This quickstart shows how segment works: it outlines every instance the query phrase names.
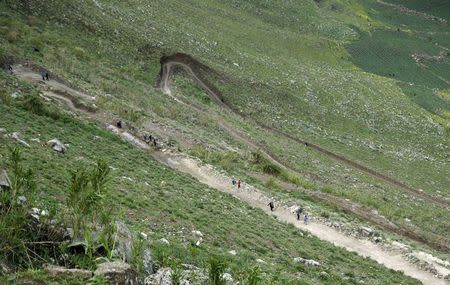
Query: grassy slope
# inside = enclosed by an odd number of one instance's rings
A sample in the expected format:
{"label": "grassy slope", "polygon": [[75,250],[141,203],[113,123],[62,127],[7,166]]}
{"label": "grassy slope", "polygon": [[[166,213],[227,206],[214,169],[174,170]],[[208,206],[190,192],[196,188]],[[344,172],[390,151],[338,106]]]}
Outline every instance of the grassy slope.
{"label": "grassy slope", "polygon": [[[151,239],[166,237],[173,245],[170,252],[182,261],[202,265],[208,256],[215,253],[225,255],[228,250],[235,249],[239,254],[235,257],[227,257],[231,268],[235,274],[241,269],[254,265],[257,258],[264,259],[268,264],[261,267],[269,274],[274,273],[277,268],[283,268],[285,281],[294,280],[299,271],[302,272],[296,284],[347,284],[348,280],[355,282],[362,281],[372,284],[415,284],[412,280],[382,268],[374,262],[358,257],[354,254],[338,249],[315,238],[305,236],[294,228],[280,223],[258,210],[254,210],[235,199],[200,184],[190,177],[177,173],[159,164],[142,151],[120,140],[111,134],[92,125],[71,119],[55,120],[1,104],[0,109],[2,127],[23,133],[23,139],[39,138],[43,141],[56,137],[64,140],[70,146],[67,155],[60,155],[45,146],[35,142],[31,142],[31,148],[22,148],[26,163],[34,170],[37,176],[39,188],[38,204],[61,217],[64,212],[60,204],[64,199],[70,170],[79,165],[90,165],[99,157],[106,159],[113,168],[108,200],[134,230],[146,232],[152,227]],[[192,229],[201,230],[206,236],[200,249],[190,244],[183,246],[181,242],[183,237],[189,237]],[[319,260],[325,265],[321,268],[313,269],[293,264],[291,259],[296,256],[302,256]],[[17,145],[12,140],[1,137],[0,157],[6,157],[9,146]],[[327,271],[329,276],[321,276],[320,271]]]}
{"label": "grassy slope", "polygon": [[[7,40],[1,43],[0,53],[29,59],[46,66],[72,83],[97,96],[98,104],[139,125],[147,119],[174,126],[205,142],[216,145],[223,141],[232,146],[240,145],[231,140],[203,115],[194,114],[187,109],[177,105],[152,88],[159,69],[160,54],[181,51],[190,53],[228,76],[228,84],[220,86],[228,100],[253,117],[324,145],[334,150],[432,193],[439,191],[447,196],[448,166],[444,159],[449,147],[448,138],[442,128],[429,120],[430,114],[411,102],[395,81],[362,72],[347,60],[348,55],[343,45],[358,38],[358,33],[345,23],[356,25],[360,31],[368,31],[371,24],[380,26],[382,21],[369,14],[367,8],[352,1],[339,1],[339,10],[331,11],[331,2],[325,1],[318,8],[313,1],[288,6],[260,1],[248,1],[245,5],[236,1],[170,1],[131,1],[99,2],[100,8],[92,1],[75,4],[65,1],[28,2],[20,7],[14,0],[2,4],[1,34]],[[313,152],[255,129],[253,124],[226,118],[245,129],[302,172],[319,173],[335,186],[335,193],[373,207],[397,223],[404,223],[403,219],[408,218],[423,230],[446,235],[447,212],[416,201],[397,190],[376,182]],[[382,145],[383,151],[374,152],[367,145]],[[42,53],[33,52],[32,47],[38,47]],[[400,209],[397,205],[399,198],[404,204]],[[428,223],[431,216],[436,223]],[[372,191],[374,186],[383,190]]]}

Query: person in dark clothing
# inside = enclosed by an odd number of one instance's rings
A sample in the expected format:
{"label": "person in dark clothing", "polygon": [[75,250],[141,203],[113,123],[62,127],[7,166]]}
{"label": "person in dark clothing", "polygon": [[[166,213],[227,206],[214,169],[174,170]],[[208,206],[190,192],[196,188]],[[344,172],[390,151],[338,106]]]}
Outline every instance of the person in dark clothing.
{"label": "person in dark clothing", "polygon": [[268,205],[269,206],[271,211],[274,211],[274,205],[273,201],[270,201]]}
{"label": "person in dark clothing", "polygon": [[232,178],[232,185],[235,186],[236,184],[236,180],[233,176]]}
{"label": "person in dark clothing", "polygon": [[8,65],[8,70],[11,75],[15,74],[14,73],[13,69],[11,65]]}
{"label": "person in dark clothing", "polygon": [[46,71],[45,70],[41,70],[40,74],[42,78],[43,81],[47,80],[46,79]]}
{"label": "person in dark clothing", "polygon": [[45,71],[45,80],[49,81],[49,75],[48,71]]}
{"label": "person in dark clothing", "polygon": [[122,127],[122,122],[119,120],[116,124],[117,128],[121,129]]}
{"label": "person in dark clothing", "polygon": [[303,209],[304,208],[300,207],[296,210],[297,220],[300,220],[301,219],[301,215],[303,211]]}
{"label": "person in dark clothing", "polygon": [[241,185],[241,181],[242,180],[238,179],[237,184],[238,189],[240,189]]}
{"label": "person in dark clothing", "polygon": [[153,138],[153,145],[156,149],[157,145],[157,142],[156,138]]}

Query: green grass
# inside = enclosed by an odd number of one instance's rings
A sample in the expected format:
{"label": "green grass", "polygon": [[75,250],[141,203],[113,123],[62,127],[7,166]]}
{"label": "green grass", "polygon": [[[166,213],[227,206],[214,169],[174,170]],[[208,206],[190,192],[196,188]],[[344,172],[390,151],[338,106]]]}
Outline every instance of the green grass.
{"label": "green grass", "polygon": [[[134,230],[148,232],[148,226],[152,225],[152,238],[166,237],[173,245],[168,253],[181,261],[202,265],[210,254],[219,254],[225,256],[228,250],[235,249],[239,254],[235,257],[226,257],[232,271],[242,267],[251,267],[259,257],[276,266],[263,266],[263,271],[269,274],[273,273],[274,268],[284,268],[284,282],[293,281],[295,273],[301,266],[293,264],[292,258],[299,255],[320,260],[326,265],[319,270],[303,268],[305,274],[301,278],[304,282],[330,284],[347,284],[340,273],[352,272],[356,277],[367,282],[405,282],[416,283],[398,273],[389,273],[374,262],[336,248],[315,238],[305,236],[293,227],[278,222],[265,214],[260,210],[254,210],[242,202],[200,184],[190,177],[175,172],[159,164],[143,152],[124,142],[107,132],[90,125],[73,120],[66,122],[32,114],[12,107],[0,105],[2,126],[9,130],[20,131],[26,140],[37,137],[44,141],[57,136],[70,145],[67,154],[61,155],[38,143],[31,143],[31,148],[22,148],[26,164],[33,168],[38,178],[37,203],[42,208],[52,208],[54,213],[60,212],[69,187],[67,183],[70,170],[81,164],[92,165],[99,156],[108,161],[112,168],[111,173],[112,178],[106,201],[119,212],[123,212],[125,220]],[[188,235],[192,229],[201,230],[205,236],[202,246],[182,245],[180,237]],[[330,274],[330,280],[319,280],[319,273],[324,270]],[[2,146],[17,144],[9,139],[1,138]],[[7,154],[7,148],[1,147],[0,154],[3,158]],[[341,261],[334,259],[337,253]],[[359,264],[356,268],[351,264]],[[367,274],[369,266],[371,274]],[[302,247],[296,247],[300,243]]]}
{"label": "green grass", "polygon": [[[97,98],[96,105],[126,120],[132,127],[141,128],[149,122],[165,126],[179,136],[174,137],[182,149],[203,144],[193,154],[232,173],[243,173],[256,170],[247,160],[250,150],[219,127],[215,120],[219,117],[253,138],[301,174],[284,174],[286,180],[311,188],[310,180],[331,186],[326,191],[376,209],[397,225],[403,225],[406,217],[425,237],[430,233],[448,237],[448,212],[394,188],[291,141],[260,129],[255,120],[315,143],[428,193],[447,197],[450,184],[448,158],[450,143],[448,128],[448,103],[440,94],[448,91],[448,62],[425,62],[426,68],[418,68],[409,55],[414,52],[436,55],[444,48],[449,48],[448,26],[396,11],[373,1],[255,1],[137,1],[93,1],[76,3],[69,1],[20,2],[8,0],[0,3],[0,59],[15,57],[46,67],[70,84]],[[142,184],[148,173],[130,168],[136,164],[156,164],[143,158],[126,145],[88,123],[81,124],[54,112],[51,107],[33,109],[37,104],[29,104],[26,110],[43,115],[54,114],[53,121],[22,111],[5,111],[0,113],[7,125],[13,126],[30,138],[39,134],[62,137],[75,148],[65,159],[45,150],[30,154],[29,163],[42,172],[41,183],[50,189],[44,200],[52,201],[59,191],[67,186],[67,172],[47,173],[49,167],[72,169],[81,161],[90,163],[99,157],[110,157],[112,166],[121,170],[120,177],[135,175],[135,181],[115,178],[118,203],[133,215],[162,198],[175,199],[168,189],[150,195]],[[161,55],[175,52],[188,53],[218,71],[223,78],[211,78],[227,100],[251,120],[242,120],[212,104],[206,95],[182,74],[174,77],[175,93],[202,105],[208,112],[196,113],[154,89]],[[0,71],[0,99],[9,104],[17,104],[9,95],[19,90],[25,94],[35,90]],[[439,2],[422,3],[396,0],[392,1],[424,12],[446,14]],[[162,201],[156,209],[170,212],[172,219],[180,215],[190,221],[199,218],[195,212],[202,204],[194,203],[186,212],[172,209]],[[159,180],[160,174],[156,175],[155,189],[161,188],[158,183],[168,180],[175,190],[190,180],[173,173]],[[101,149],[94,135],[114,142],[113,147]],[[144,193],[147,200],[134,202],[136,196]],[[254,245],[247,240],[240,245],[250,249]],[[395,76],[386,76],[386,70],[392,70]],[[295,194],[281,194],[294,199]],[[209,217],[198,220],[204,224]]]}

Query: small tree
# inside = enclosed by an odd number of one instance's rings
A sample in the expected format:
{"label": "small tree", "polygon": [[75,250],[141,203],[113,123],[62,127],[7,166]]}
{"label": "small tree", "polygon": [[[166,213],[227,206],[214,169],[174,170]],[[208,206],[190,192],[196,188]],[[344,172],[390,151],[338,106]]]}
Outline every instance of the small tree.
{"label": "small tree", "polygon": [[70,214],[72,219],[75,235],[82,236],[83,232],[86,228],[86,221],[92,221],[92,225],[96,226],[99,214],[103,214],[100,222],[105,222],[109,225],[111,222],[110,217],[104,216],[106,214],[111,212],[104,212],[104,200],[107,189],[106,185],[108,180],[107,179],[110,170],[108,166],[105,162],[100,160],[94,169],[89,170],[81,167],[72,172],[71,173],[71,178],[68,197],[66,201],[67,206],[70,210]]}

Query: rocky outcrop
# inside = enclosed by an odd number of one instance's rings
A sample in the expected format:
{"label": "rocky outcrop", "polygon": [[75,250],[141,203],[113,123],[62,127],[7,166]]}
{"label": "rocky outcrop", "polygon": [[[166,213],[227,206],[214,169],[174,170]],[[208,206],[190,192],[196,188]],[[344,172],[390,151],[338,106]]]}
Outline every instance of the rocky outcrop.
{"label": "rocky outcrop", "polygon": [[103,263],[98,265],[97,269],[93,274],[97,276],[101,276],[109,282],[114,285],[139,285],[143,284],[142,280],[139,278],[137,273],[131,268],[129,264],[119,261],[109,262]]}
{"label": "rocky outcrop", "polygon": [[47,265],[45,266],[44,267],[44,271],[49,275],[54,277],[64,275],[68,276],[66,275],[76,276],[83,279],[87,279],[91,278],[93,274],[92,272],[88,270],[76,269],[70,269],[63,267],[52,265]]}
{"label": "rocky outcrop", "polygon": [[67,149],[67,147],[59,140],[55,138],[56,139],[49,140],[47,143],[48,146],[52,147],[52,149],[60,153],[65,153]]}
{"label": "rocky outcrop", "polygon": [[321,265],[319,261],[317,261],[310,259],[305,259],[301,257],[296,257],[295,259],[294,257],[294,262],[301,263],[302,263],[309,266],[319,266]]}

